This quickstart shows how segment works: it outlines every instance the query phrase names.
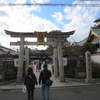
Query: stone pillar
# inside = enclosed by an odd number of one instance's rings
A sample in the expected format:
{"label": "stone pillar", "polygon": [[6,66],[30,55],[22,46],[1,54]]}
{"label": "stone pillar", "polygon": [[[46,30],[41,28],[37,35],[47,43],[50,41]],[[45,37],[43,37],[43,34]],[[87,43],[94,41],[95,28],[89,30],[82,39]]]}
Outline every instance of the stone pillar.
{"label": "stone pillar", "polygon": [[17,74],[17,82],[22,82],[22,78],[23,68],[23,61],[24,49],[24,37],[22,37],[24,36],[20,37],[20,49],[19,58],[19,62]]}
{"label": "stone pillar", "polygon": [[57,61],[57,49],[55,47],[54,52],[54,57],[53,61],[54,71],[54,76],[57,77],[58,76],[58,72]]}
{"label": "stone pillar", "polygon": [[86,77],[85,82],[88,83],[92,83],[96,81],[93,79],[92,78],[92,73],[91,60],[91,54],[88,50],[85,54],[86,58]]}
{"label": "stone pillar", "polygon": [[25,72],[26,74],[29,64],[29,49],[26,49],[25,52],[25,59],[26,57],[25,66]]}
{"label": "stone pillar", "polygon": [[65,81],[64,72],[63,60],[62,49],[61,40],[62,39],[58,38],[58,49],[57,47],[58,51],[58,57],[59,69],[60,81],[63,82]]}

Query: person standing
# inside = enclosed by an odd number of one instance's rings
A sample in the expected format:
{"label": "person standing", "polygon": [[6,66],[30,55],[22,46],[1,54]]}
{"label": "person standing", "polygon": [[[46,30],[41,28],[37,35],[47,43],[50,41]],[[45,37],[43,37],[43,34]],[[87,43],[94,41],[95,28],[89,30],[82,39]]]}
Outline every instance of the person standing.
{"label": "person standing", "polygon": [[39,61],[39,73],[41,70],[41,61]]}
{"label": "person standing", "polygon": [[29,71],[25,74],[24,81],[24,85],[26,85],[27,92],[28,100],[34,100],[34,93],[35,85],[37,85],[37,80],[35,74],[33,72],[32,68],[30,66],[27,71]]}
{"label": "person standing", "polygon": [[36,72],[39,71],[39,65],[37,61],[36,66]]}
{"label": "person standing", "polygon": [[34,73],[34,68],[33,63],[29,63],[31,64],[27,67],[31,67]]}
{"label": "person standing", "polygon": [[50,86],[47,86],[46,84],[46,80],[49,79],[50,79],[51,75],[52,77],[51,71],[47,69],[47,64],[44,64],[43,67],[44,69],[40,72],[39,79],[39,83],[40,85],[42,80],[42,96],[43,100],[49,100],[50,90]]}

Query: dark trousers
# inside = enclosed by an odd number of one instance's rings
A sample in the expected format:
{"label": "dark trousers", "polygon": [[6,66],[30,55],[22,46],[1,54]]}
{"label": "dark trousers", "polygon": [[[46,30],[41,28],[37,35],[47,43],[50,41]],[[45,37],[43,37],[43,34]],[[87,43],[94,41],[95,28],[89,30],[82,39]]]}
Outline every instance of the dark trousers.
{"label": "dark trousers", "polygon": [[34,98],[34,90],[28,91],[30,90],[27,91],[28,95],[28,100],[31,100],[31,98]]}

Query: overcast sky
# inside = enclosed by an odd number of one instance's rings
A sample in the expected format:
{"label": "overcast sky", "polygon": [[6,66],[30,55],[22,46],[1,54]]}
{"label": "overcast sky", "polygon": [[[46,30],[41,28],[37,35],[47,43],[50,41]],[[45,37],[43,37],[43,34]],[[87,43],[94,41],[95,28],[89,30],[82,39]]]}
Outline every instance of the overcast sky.
{"label": "overcast sky", "polygon": [[[14,47],[10,46],[10,42],[14,41],[18,41],[20,39],[12,38],[8,35],[5,34],[4,29],[11,31],[20,32],[27,32],[42,31],[46,31],[48,32],[54,30],[61,30],[62,32],[66,32],[75,30],[75,31],[74,35],[73,35],[68,38],[69,42],[78,42],[82,40],[88,36],[89,35],[90,27],[94,25],[94,20],[98,19],[100,16],[100,7],[96,7],[92,6],[93,7],[74,6],[7,6],[3,6],[3,4],[24,4],[28,3],[30,4],[34,3],[53,4],[100,4],[100,1],[98,0],[0,0],[0,43],[1,45],[9,48],[13,48]],[[28,41],[33,41],[37,39],[29,38],[31,39],[25,39]],[[43,47],[38,46],[39,50],[42,47],[43,50]],[[36,48],[37,47],[31,46],[32,48]]]}

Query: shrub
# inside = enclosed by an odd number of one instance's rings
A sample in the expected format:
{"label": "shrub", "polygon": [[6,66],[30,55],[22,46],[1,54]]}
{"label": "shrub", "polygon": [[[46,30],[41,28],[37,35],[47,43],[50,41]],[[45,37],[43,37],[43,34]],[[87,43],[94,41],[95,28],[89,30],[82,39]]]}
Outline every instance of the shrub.
{"label": "shrub", "polygon": [[99,63],[91,62],[92,70],[92,77],[95,78],[100,78],[100,64]]}
{"label": "shrub", "polygon": [[15,66],[14,68],[10,69],[6,69],[4,75],[4,80],[6,81],[7,80],[11,80],[16,78],[17,76],[17,70]]}

